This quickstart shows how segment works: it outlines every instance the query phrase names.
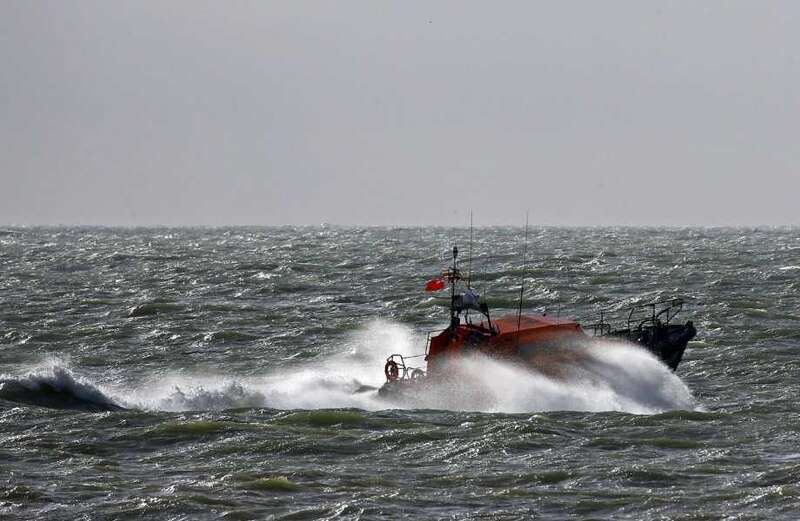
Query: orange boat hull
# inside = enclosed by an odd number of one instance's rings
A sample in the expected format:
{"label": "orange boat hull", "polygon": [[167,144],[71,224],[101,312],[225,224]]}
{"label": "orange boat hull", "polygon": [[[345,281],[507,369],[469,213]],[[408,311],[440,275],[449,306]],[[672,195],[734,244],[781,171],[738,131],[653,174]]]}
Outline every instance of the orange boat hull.
{"label": "orange boat hull", "polygon": [[576,322],[545,316],[521,316],[512,315],[492,321],[493,331],[485,325],[462,324],[454,329],[449,328],[432,338],[427,356],[427,371],[430,376],[447,372],[448,363],[473,353],[479,353],[496,358],[533,362],[544,359],[556,348],[564,347],[565,343],[588,338]]}

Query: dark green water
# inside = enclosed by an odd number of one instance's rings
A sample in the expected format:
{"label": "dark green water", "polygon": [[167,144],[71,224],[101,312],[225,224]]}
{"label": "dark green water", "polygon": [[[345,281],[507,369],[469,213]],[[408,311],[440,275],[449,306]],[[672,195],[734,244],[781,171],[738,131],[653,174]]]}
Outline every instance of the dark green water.
{"label": "dark green water", "polygon": [[[693,319],[699,331],[675,376],[637,348],[601,344],[603,365],[559,381],[485,360],[471,368],[482,393],[455,390],[401,404],[383,402],[373,393],[352,393],[361,384],[380,385],[384,358],[392,352],[420,353],[427,331],[444,328],[448,317],[439,302],[421,289],[443,267],[442,254],[455,236],[466,258],[468,231],[441,229],[327,228],[137,229],[6,229],[0,241],[0,519],[798,519],[800,505],[800,229],[534,229],[530,242],[526,301],[529,312],[559,313],[589,324],[597,309],[679,294],[694,300],[684,318]],[[472,271],[497,315],[514,310],[520,277],[520,229],[478,229]],[[130,410],[92,412],[113,403]]]}

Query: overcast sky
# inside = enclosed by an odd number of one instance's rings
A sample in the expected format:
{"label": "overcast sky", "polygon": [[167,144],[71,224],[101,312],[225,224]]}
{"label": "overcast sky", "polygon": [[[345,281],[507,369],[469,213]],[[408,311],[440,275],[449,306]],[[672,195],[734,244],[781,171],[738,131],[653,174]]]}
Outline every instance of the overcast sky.
{"label": "overcast sky", "polygon": [[523,224],[526,209],[534,225],[715,225],[800,224],[800,2],[646,2],[642,1],[460,2],[231,2],[118,2],[2,0],[0,14],[0,224],[214,225],[237,224],[467,224],[470,208],[478,224]]}

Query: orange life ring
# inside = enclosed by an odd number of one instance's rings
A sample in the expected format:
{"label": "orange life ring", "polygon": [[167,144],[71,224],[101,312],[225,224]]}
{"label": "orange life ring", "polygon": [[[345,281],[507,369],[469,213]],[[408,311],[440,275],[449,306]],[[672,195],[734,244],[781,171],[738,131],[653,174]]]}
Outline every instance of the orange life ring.
{"label": "orange life ring", "polygon": [[399,377],[399,368],[397,363],[392,360],[387,360],[386,364],[384,369],[385,375],[388,381],[396,381]]}

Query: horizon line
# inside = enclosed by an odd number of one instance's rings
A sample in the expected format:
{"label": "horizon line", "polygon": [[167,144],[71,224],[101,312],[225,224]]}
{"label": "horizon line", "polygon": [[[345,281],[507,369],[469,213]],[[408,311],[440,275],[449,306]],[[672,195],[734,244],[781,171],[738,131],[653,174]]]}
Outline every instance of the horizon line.
{"label": "horizon line", "polygon": [[[446,229],[459,228],[470,229],[470,224],[449,225],[437,224],[346,224],[321,222],[314,224],[309,223],[299,224],[233,224],[229,223],[223,224],[98,224],[74,223],[0,224],[0,233],[7,230],[45,228],[53,229],[64,228],[92,228],[139,229],[209,229],[232,228],[374,228],[385,228],[389,229],[398,228],[433,228]],[[800,223],[794,223],[770,224],[766,223],[754,224],[743,223],[731,224],[537,224],[533,223],[531,227],[540,228],[583,229],[612,228],[651,229],[719,229],[800,228]],[[500,228],[523,228],[525,224],[474,224],[473,228],[481,229]]]}

